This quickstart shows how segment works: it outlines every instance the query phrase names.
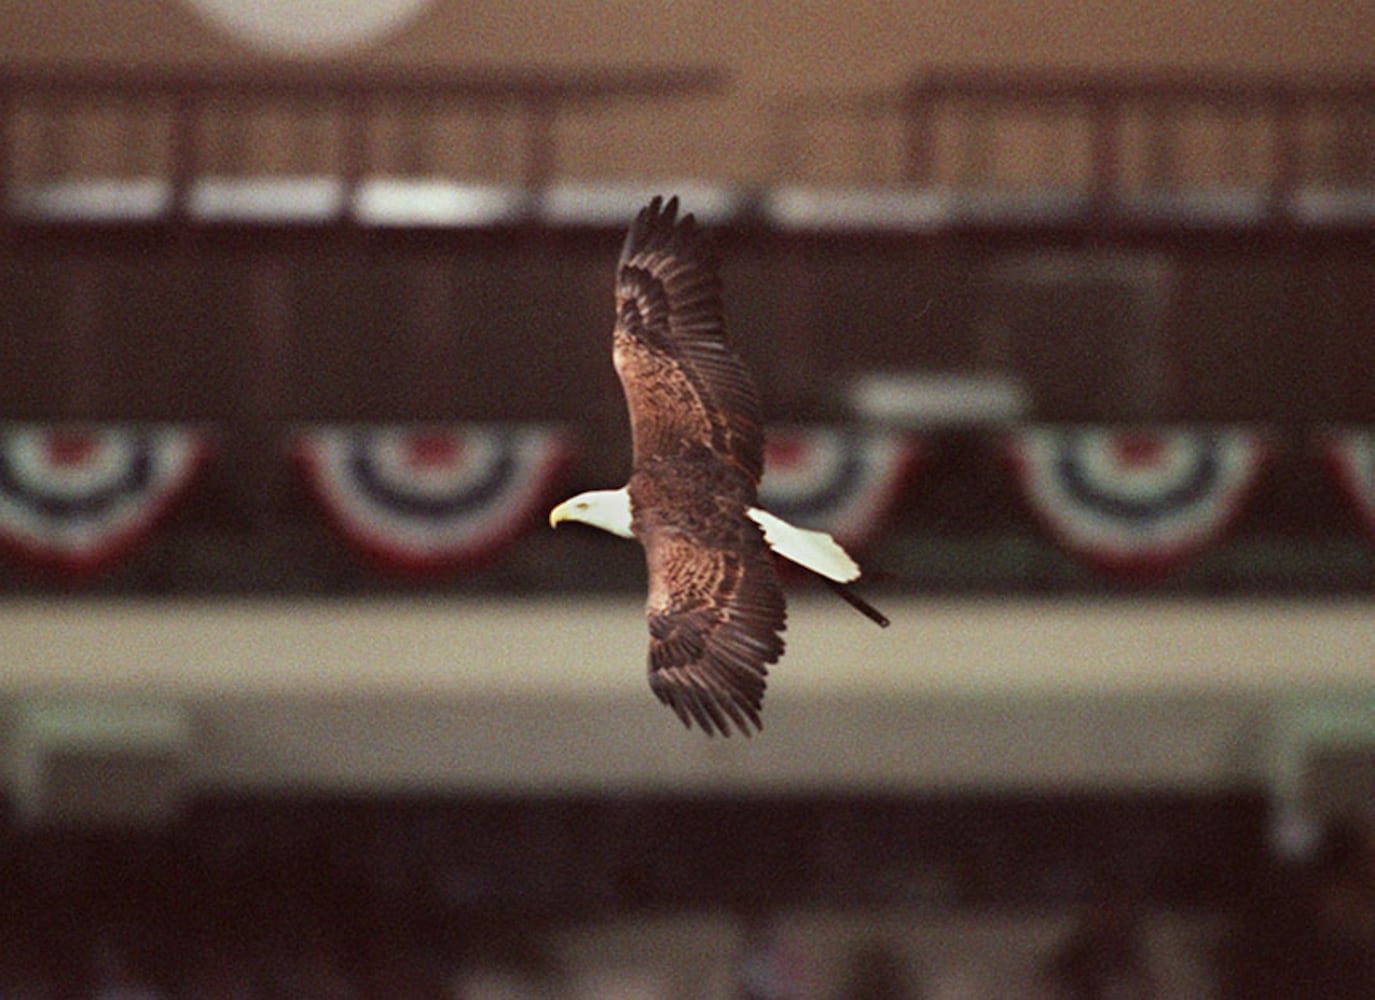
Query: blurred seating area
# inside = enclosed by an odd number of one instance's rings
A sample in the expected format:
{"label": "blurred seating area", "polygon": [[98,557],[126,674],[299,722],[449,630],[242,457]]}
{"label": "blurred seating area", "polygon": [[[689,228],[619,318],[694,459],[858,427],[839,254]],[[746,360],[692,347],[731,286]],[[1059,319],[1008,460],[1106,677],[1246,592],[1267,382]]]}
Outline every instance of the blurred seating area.
{"label": "blurred seating area", "polygon": [[[21,997],[574,997],[679,998],[1046,997],[1087,995],[1056,981],[1085,948],[1096,975],[1144,977],[1169,996],[1201,996],[1216,983],[1215,951],[1276,873],[1263,859],[1259,802],[1248,798],[1108,794],[1093,798],[1018,801],[984,796],[908,799],[542,798],[461,797],[453,799],[208,798],[196,803],[178,822],[160,830],[8,826],[0,840],[9,888],[0,917],[0,991]],[[731,824],[731,838],[702,836],[722,821]],[[1213,837],[1228,843],[1227,857],[1212,856]]]}
{"label": "blurred seating area", "polygon": [[[180,823],[162,831],[7,828],[1,843],[9,888],[0,915],[0,990],[13,997],[627,998],[836,998],[1276,997],[1365,995],[1375,973],[1369,921],[1375,901],[1370,830],[1361,824],[1334,825],[1325,844],[1300,865],[1265,858],[1256,800],[1106,794],[1093,799],[1019,802],[983,796],[913,800],[499,799],[333,801],[319,798],[202,800]],[[722,819],[732,822],[733,837],[706,842],[699,834]]]}

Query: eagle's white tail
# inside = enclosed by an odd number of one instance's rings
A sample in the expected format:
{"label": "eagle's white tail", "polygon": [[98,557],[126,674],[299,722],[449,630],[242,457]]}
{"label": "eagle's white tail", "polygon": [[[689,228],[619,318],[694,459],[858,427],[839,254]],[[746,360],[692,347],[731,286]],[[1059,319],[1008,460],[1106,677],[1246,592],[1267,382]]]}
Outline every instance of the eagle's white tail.
{"label": "eagle's white tail", "polygon": [[799,528],[764,510],[751,508],[748,515],[763,529],[765,541],[773,551],[829,580],[839,583],[848,583],[858,579],[861,573],[860,567],[830,535],[821,531]]}

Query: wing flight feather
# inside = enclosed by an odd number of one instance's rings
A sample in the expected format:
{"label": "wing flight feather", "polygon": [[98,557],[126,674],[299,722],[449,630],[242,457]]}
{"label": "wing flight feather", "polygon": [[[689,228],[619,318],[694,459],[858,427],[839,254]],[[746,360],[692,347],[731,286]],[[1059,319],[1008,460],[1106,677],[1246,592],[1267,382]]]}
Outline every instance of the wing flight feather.
{"label": "wing flight feather", "polygon": [[629,405],[636,465],[647,459],[669,457],[705,447],[722,461],[740,469],[757,485],[763,469],[763,436],[761,410],[757,387],[726,339],[717,253],[706,233],[699,229],[691,213],[677,219],[678,201],[655,198],[637,217],[629,231],[618,263],[613,358]]}

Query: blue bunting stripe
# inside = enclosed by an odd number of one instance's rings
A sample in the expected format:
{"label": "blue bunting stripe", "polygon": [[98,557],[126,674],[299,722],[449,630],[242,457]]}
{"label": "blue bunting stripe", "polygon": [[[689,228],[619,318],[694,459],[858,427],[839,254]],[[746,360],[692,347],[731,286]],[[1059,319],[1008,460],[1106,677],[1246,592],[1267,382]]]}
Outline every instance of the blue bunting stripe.
{"label": "blue bunting stripe", "polygon": [[214,451],[209,438],[199,431],[177,426],[0,424],[0,544],[26,562],[72,576],[83,576],[111,567],[138,546],[187,489]]}
{"label": "blue bunting stripe", "polygon": [[871,548],[884,536],[890,514],[908,486],[923,453],[919,437],[909,433],[852,427],[783,426],[769,429],[765,455],[765,472],[760,488],[760,506],[801,526],[828,531],[840,542],[858,553]]}
{"label": "blue bunting stripe", "polygon": [[1012,434],[1008,446],[1016,476],[1033,511],[1065,547],[1104,571],[1131,577],[1154,577],[1175,570],[1218,539],[1235,518],[1254,483],[1267,453],[1259,435],[1242,429],[1125,429],[1098,427],[1047,428],[1034,426]]}
{"label": "blue bunting stripe", "polygon": [[561,429],[529,425],[459,425],[455,426],[345,426],[316,428],[297,434],[291,450],[302,476],[332,523],[357,550],[379,568],[401,573],[430,575],[473,569],[489,563],[528,529],[547,504],[571,456],[571,442]]}

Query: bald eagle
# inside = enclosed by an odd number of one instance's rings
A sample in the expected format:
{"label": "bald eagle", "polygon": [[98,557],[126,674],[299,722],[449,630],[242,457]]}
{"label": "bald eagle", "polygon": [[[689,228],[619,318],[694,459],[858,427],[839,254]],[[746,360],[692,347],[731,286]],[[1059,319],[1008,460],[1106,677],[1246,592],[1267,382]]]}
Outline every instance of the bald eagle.
{"label": "bald eagle", "polygon": [[861,576],[858,565],[829,534],[796,527],[758,507],[757,489],[763,470],[763,433],[758,388],[725,337],[718,262],[713,243],[688,213],[679,220],[677,199],[654,198],[636,217],[626,237],[616,272],[613,360],[628,404],[633,442],[633,470],[625,488],[581,493],[551,510],[550,524],[576,520],[643,544],[649,579],[646,613],[649,635],[648,669],[651,689],[690,729],[694,720],[707,734],[758,731],[768,665],[777,662],[784,651],[785,600],[771,552],[820,575],[845,599],[881,626],[889,621],[845,586]]}

